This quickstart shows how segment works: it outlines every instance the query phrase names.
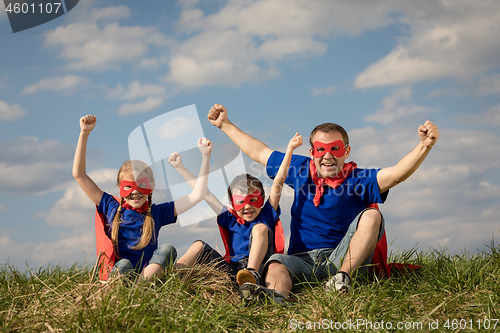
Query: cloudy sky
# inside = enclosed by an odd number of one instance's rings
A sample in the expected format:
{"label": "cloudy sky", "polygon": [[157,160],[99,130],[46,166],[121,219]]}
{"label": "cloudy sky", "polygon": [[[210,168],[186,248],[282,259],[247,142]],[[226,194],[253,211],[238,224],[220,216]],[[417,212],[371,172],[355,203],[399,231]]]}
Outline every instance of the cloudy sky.
{"label": "cloudy sky", "polygon": [[[316,124],[336,121],[348,130],[352,147],[351,159],[362,167],[386,167],[394,165],[418,143],[417,127],[429,119],[439,126],[441,137],[420,169],[408,181],[392,189],[382,209],[391,250],[445,248],[451,253],[474,252],[500,239],[500,68],[500,2],[495,0],[355,1],[311,0],[185,0],[175,1],[84,0],[69,13],[39,27],[13,34],[2,3],[0,8],[0,42],[3,57],[0,66],[0,265],[8,262],[20,268],[58,263],[94,262],[94,207],[71,176],[72,161],[79,130],[79,117],[94,113],[99,120],[88,144],[88,172],[102,189],[118,195],[115,183],[117,170],[132,152],[140,150],[143,134],[155,130],[159,138],[149,141],[154,162],[159,165],[158,177],[166,184],[153,195],[158,203],[176,196],[175,186],[182,187],[170,166],[161,160],[175,149],[182,153],[192,173],[198,172],[197,152],[186,150],[196,145],[194,137],[203,135],[214,141],[216,149],[212,161],[211,187],[224,187],[224,177],[216,171],[238,159],[238,152],[223,133],[208,122],[205,115],[215,102],[227,106],[230,119],[239,127],[279,151],[297,131],[307,137]],[[222,247],[213,218],[183,227],[179,224],[167,226],[161,230],[160,242],[174,244],[181,255],[197,238]],[[289,221],[290,191],[286,191],[282,204],[284,225]],[[261,169],[245,158],[246,168],[269,184]],[[196,221],[207,207],[200,206],[184,217],[184,221]],[[225,167],[227,179],[236,168]],[[307,147],[300,147],[298,153],[307,154]],[[152,146],[159,142],[159,152]]]}

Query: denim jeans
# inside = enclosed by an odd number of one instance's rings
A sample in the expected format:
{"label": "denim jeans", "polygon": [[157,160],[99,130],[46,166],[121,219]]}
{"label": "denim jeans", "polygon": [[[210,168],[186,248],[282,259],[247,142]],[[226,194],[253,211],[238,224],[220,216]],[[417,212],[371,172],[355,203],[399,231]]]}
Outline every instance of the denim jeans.
{"label": "denim jeans", "polygon": [[[164,268],[168,266],[173,265],[177,257],[177,252],[175,248],[171,245],[167,244],[163,244],[154,251],[152,256],[148,264],[156,263],[160,265]],[[137,268],[133,267],[132,263],[127,259],[121,259],[115,263],[112,272],[118,271],[121,275],[126,275],[134,271],[140,273],[143,267]]]}
{"label": "denim jeans", "polygon": [[[336,248],[327,248],[315,249],[310,251],[291,255],[281,254],[273,254],[267,261],[264,270],[264,272],[271,261],[277,261],[284,265],[290,273],[293,283],[304,282],[314,282],[326,279],[336,274],[342,265],[343,261],[348,250],[351,239],[357,229],[358,222],[361,216],[367,209],[364,209],[351,223],[346,234]],[[373,255],[373,251],[358,270],[358,274],[365,274],[371,262]],[[378,241],[383,236],[385,225],[383,215],[379,232]]]}

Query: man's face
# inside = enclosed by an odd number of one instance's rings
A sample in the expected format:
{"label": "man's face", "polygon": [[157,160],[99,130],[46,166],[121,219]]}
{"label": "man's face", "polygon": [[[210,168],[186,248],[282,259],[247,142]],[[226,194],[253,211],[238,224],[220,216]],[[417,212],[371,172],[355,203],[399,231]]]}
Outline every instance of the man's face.
{"label": "man's face", "polygon": [[[349,157],[351,148],[350,146],[345,147],[345,152],[343,156],[339,157],[334,156],[329,150],[323,156],[315,158],[313,155],[314,150],[310,147],[310,156],[313,160],[317,170],[318,177],[322,178],[333,177],[340,171],[343,169],[344,164],[345,160]],[[313,143],[317,141],[327,144],[339,140],[343,142],[342,134],[338,132],[328,132],[317,131],[314,135],[312,139]]]}

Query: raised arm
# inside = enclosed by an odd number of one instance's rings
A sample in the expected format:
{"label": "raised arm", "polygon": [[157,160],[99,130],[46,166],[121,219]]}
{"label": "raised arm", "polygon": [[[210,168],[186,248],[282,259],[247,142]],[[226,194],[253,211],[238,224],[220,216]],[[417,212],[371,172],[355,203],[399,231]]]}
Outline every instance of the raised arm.
{"label": "raised arm", "polygon": [[[186,181],[190,186],[194,188],[197,180],[195,176],[184,166],[182,162],[182,158],[180,154],[174,151],[169,157],[168,161],[176,170]],[[218,215],[222,211],[223,205],[216,196],[212,194],[207,187],[207,192],[204,199],[214,212]]]}
{"label": "raised arm", "polygon": [[422,163],[439,137],[439,132],[438,127],[428,120],[425,124],[420,126],[418,130],[419,137],[421,141],[419,143],[412,151],[398,162],[396,166],[381,169],[377,175],[377,180],[381,194],[386,191],[404,181],[414,173]]}
{"label": "raised arm", "polygon": [[80,133],[74,158],[74,161],[72,173],[77,182],[90,199],[97,205],[99,205],[103,192],[87,174],[86,171],[86,148],[89,134],[96,127],[96,117],[92,115],[86,115],[80,119],[80,126],[81,130]]}
{"label": "raised arm", "polygon": [[254,138],[241,130],[228,120],[226,107],[216,103],[210,110],[208,116],[209,121],[215,126],[221,129],[241,150],[253,160],[265,166],[273,150],[262,142]]}
{"label": "raised arm", "polygon": [[203,200],[206,194],[207,190],[208,177],[210,161],[210,156],[212,148],[212,144],[211,141],[205,138],[200,138],[198,142],[198,146],[202,154],[202,161],[199,174],[195,184],[191,193],[174,201],[175,215],[179,215],[183,213],[193,207],[198,203]]}
{"label": "raised arm", "polygon": [[302,136],[297,132],[293,138],[290,141],[286,150],[286,152],[279,169],[274,179],[271,189],[269,198],[269,202],[275,210],[277,210],[281,196],[284,183],[287,176],[291,160],[294,150],[298,147],[302,145]]}

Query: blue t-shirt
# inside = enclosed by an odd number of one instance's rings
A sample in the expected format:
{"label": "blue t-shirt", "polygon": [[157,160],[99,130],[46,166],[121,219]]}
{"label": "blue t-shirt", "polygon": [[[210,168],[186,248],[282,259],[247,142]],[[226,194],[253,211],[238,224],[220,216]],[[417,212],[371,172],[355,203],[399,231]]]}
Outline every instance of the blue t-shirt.
{"label": "blue t-shirt", "polygon": [[259,215],[251,222],[246,222],[242,225],[237,222],[237,217],[232,214],[225,206],[217,219],[217,223],[223,228],[227,230],[229,235],[229,247],[231,259],[231,262],[236,262],[249,256],[249,243],[251,231],[254,226],[259,223],[264,223],[274,232],[275,223],[279,220],[280,212],[280,208],[278,207],[276,212],[268,200],[266,201]]}
{"label": "blue t-shirt", "polygon": [[[130,260],[133,266],[142,268],[148,263],[158,246],[157,242],[159,231],[162,226],[177,222],[174,216],[174,202],[167,202],[157,205],[152,203],[151,212],[154,222],[154,235],[148,245],[142,249],[138,250],[130,249],[139,242],[142,235],[142,228],[144,221],[145,214],[132,210],[123,208],[121,210],[121,223],[119,228],[118,243],[118,252],[117,256],[122,259],[126,259]],[[97,209],[99,213],[103,214],[105,221],[105,232],[111,240],[112,223],[116,212],[119,206],[119,202],[112,196],[103,191],[103,195]]]}
{"label": "blue t-shirt", "polygon": [[[316,186],[310,176],[310,162],[311,158],[298,155],[293,155],[285,183],[294,189],[294,199],[291,209],[291,233],[288,254],[300,253],[323,248],[335,248],[345,235],[350,224],[361,211],[371,204],[385,202],[388,192],[380,193],[377,181],[377,174],[380,169],[354,169],[341,186],[335,189],[325,185],[325,190],[318,207],[314,206],[313,200],[316,192]],[[266,170],[270,178],[275,178],[285,154],[274,151],[268,159]]]}

